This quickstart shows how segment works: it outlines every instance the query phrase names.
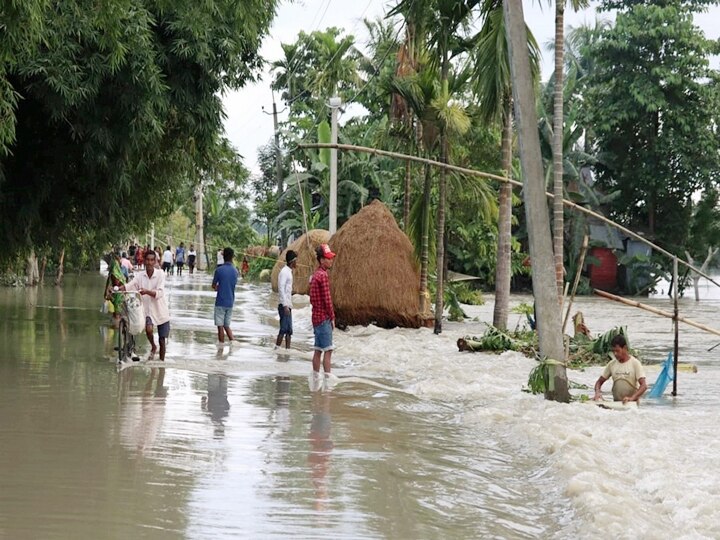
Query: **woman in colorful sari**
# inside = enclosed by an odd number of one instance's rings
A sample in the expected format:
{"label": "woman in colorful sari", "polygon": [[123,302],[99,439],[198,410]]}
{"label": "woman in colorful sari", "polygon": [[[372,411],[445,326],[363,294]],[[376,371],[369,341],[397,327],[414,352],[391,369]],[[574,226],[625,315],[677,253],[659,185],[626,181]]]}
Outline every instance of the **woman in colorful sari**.
{"label": "woman in colorful sari", "polygon": [[118,321],[120,317],[120,311],[123,300],[123,296],[121,293],[113,292],[113,287],[123,285],[127,282],[125,276],[122,270],[121,259],[117,253],[113,253],[111,257],[106,285],[105,298],[112,303],[113,311],[113,320]]}

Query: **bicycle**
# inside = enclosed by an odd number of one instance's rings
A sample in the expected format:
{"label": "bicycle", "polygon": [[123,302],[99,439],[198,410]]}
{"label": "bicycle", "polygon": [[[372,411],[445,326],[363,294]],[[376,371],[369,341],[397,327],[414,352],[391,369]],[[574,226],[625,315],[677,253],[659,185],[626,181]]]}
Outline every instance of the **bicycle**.
{"label": "bicycle", "polygon": [[[122,304],[118,328],[118,343],[115,349],[118,353],[118,364],[120,364],[130,357],[134,361],[139,361],[140,359],[135,350],[136,345],[134,334],[130,332],[128,309],[128,299],[125,299]],[[140,294],[134,291],[114,291],[114,294],[130,295],[134,300],[141,304]]]}

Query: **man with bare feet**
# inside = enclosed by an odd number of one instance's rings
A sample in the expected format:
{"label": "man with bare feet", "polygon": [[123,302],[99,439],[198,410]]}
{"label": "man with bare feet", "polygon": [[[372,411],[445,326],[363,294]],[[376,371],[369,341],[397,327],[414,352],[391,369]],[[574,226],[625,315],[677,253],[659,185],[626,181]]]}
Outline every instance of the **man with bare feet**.
{"label": "man with bare feet", "polygon": [[331,358],[333,349],[332,334],[334,326],[335,316],[330,290],[330,283],[327,271],[332,267],[335,255],[327,244],[322,244],[316,248],[316,254],[319,265],[311,279],[309,294],[312,307],[312,321],[315,339],[314,346],[312,384],[313,388],[323,385],[320,378],[321,357],[326,380],[329,378],[331,370]]}
{"label": "man with bare feet", "polygon": [[157,351],[154,336],[154,327],[157,326],[159,342],[159,359],[164,362],[166,349],[166,341],[169,335],[170,327],[170,316],[164,290],[165,282],[165,273],[161,270],[156,268],[156,252],[149,250],[144,253],[145,273],[138,272],[132,281],[120,288],[125,291],[136,291],[140,293],[142,299],[144,312],[146,319],[146,334],[151,347],[150,359]]}
{"label": "man with bare feet", "polygon": [[218,345],[224,344],[226,334],[230,343],[234,338],[230,327],[235,296],[235,289],[238,278],[238,272],[233,263],[234,251],[231,247],[226,247],[222,252],[224,263],[218,266],[214,273],[212,285],[213,290],[217,292],[214,311],[214,318],[217,329],[218,341]]}

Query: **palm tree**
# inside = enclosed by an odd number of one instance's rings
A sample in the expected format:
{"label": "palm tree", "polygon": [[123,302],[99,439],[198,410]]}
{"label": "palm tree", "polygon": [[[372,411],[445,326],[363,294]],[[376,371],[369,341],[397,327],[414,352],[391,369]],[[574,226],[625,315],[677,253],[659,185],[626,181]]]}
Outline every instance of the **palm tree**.
{"label": "palm tree", "polygon": [[[414,24],[414,28],[424,30],[428,50],[432,51],[432,57],[438,62],[440,71],[440,91],[434,107],[438,115],[440,161],[447,164],[449,147],[448,139],[450,135],[448,131],[456,120],[449,116],[456,114],[459,109],[450,101],[449,82],[452,58],[466,50],[466,43],[463,38],[462,31],[480,0],[402,0],[390,14],[402,14]],[[437,245],[436,249],[437,277],[435,312],[435,333],[441,333],[442,327],[444,272],[444,246],[447,170],[443,168],[439,171],[438,190],[437,227]]]}
{"label": "palm tree", "polygon": [[360,55],[354,46],[354,36],[341,37],[338,29],[330,28],[323,32],[316,31],[311,34],[311,47],[314,57],[315,70],[309,83],[312,94],[316,96],[330,97],[336,95],[343,87],[350,86],[353,90],[361,82],[358,73],[358,62]]}
{"label": "palm tree", "polygon": [[[465,132],[470,126],[470,120],[461,104],[453,97],[462,93],[467,84],[469,73],[465,71],[459,74],[450,73],[445,87],[441,86],[440,73],[437,68],[422,65],[419,72],[409,77],[393,79],[390,84],[392,91],[402,98],[411,110],[420,124],[422,133],[421,146],[425,155],[431,157],[437,152],[442,150],[442,140],[441,135],[443,131],[451,137]],[[429,260],[429,241],[430,205],[432,186],[432,176],[430,168],[426,165],[422,202],[422,219],[420,249],[421,273],[420,296],[420,305],[422,314],[429,307],[427,301],[427,287]],[[441,243],[443,228],[437,228],[436,233],[437,246]],[[442,266],[438,263],[438,270],[442,275]],[[447,142],[444,154],[447,156]],[[442,288],[436,293],[442,295]],[[439,255],[436,250],[436,262]]]}
{"label": "palm tree", "polygon": [[[512,165],[512,86],[505,25],[501,0],[487,0],[483,6],[484,23],[477,37],[477,45],[475,51],[475,90],[478,95],[480,112],[486,122],[502,122],[502,142],[501,146],[502,168],[506,177],[510,176]],[[511,281],[511,251],[512,187],[509,183],[500,183],[499,192],[498,239],[493,324],[497,328],[506,329],[509,312],[509,301]],[[539,78],[540,51],[534,38],[528,29],[528,52],[535,84]]]}
{"label": "palm tree", "polygon": [[[555,286],[552,238],[545,191],[536,112],[536,99],[527,47],[527,35],[522,9],[522,0],[504,0],[503,5],[508,41],[519,136],[521,141],[520,151],[524,182],[523,195],[527,219],[532,265],[533,289],[537,310],[538,334],[540,351],[543,356],[561,363],[564,358],[559,305]],[[551,391],[546,392],[546,398],[569,402],[567,376],[564,364],[559,363],[551,367]]]}
{"label": "palm tree", "polygon": [[282,91],[282,98],[287,103],[292,103],[300,97],[300,93],[303,89],[304,85],[300,79],[302,75],[300,68],[304,65],[304,45],[300,42],[297,42],[288,44],[282,43],[281,46],[284,55],[282,59],[271,62],[271,70],[275,75],[271,85],[273,90]]}
{"label": "palm tree", "polygon": [[[563,244],[564,240],[563,173],[563,148],[564,120],[563,116],[564,94],[564,16],[565,0],[556,0],[555,21],[555,55],[554,88],[553,131],[553,192],[554,196],[553,207],[553,241],[556,285],[561,305],[564,285],[564,267]],[[589,0],[570,0],[572,8],[576,11],[589,4]]]}

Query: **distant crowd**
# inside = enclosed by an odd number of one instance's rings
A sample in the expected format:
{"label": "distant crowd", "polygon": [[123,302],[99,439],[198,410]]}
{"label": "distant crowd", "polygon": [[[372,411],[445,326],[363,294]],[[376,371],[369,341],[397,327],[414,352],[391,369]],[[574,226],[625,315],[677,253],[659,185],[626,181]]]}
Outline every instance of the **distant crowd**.
{"label": "distant crowd", "polygon": [[171,275],[176,274],[181,275],[186,264],[190,274],[194,274],[197,258],[197,254],[193,245],[191,243],[188,249],[182,241],[173,251],[168,244],[164,251],[158,246],[151,250],[150,245],[142,246],[131,244],[126,251],[122,252],[120,256],[120,261],[126,275],[135,270],[140,270],[144,269],[145,261],[145,254],[153,250],[156,255],[155,260],[156,266]]}

